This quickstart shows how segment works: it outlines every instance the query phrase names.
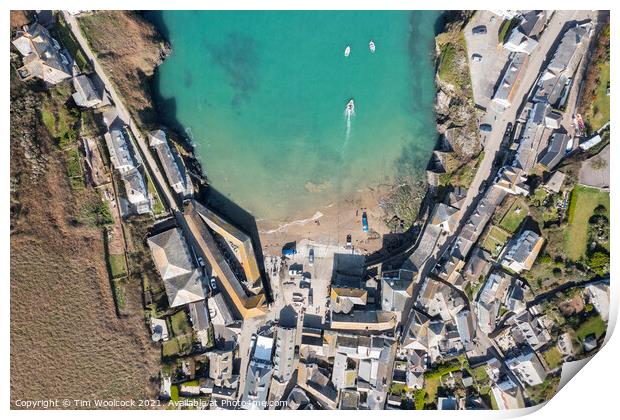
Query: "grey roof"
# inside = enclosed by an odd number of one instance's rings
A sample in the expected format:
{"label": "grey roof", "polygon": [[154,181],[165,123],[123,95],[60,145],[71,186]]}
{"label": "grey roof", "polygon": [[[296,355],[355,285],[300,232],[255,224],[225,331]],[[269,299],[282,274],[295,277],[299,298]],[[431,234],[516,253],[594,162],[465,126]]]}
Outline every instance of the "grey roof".
{"label": "grey roof", "polygon": [[514,323],[515,326],[512,331],[513,336],[517,342],[526,342],[532,349],[537,350],[549,342],[551,338],[548,332],[541,326],[539,318],[534,318],[527,310],[514,317]]}
{"label": "grey roof", "polygon": [[447,205],[443,203],[438,203],[433,210],[433,214],[431,220],[431,224],[439,225],[445,222],[452,222],[455,216],[458,211],[458,209]]}
{"label": "grey roof", "polygon": [[109,151],[111,160],[114,168],[121,172],[126,171],[137,166],[132,154],[130,147],[122,128],[114,126],[104,135],[107,147]]}
{"label": "grey roof", "polygon": [[209,326],[209,318],[206,304],[204,300],[199,300],[201,301],[193,302],[188,305],[190,316],[194,330],[197,331],[208,330]]}
{"label": "grey roof", "polygon": [[547,182],[544,187],[548,190],[552,192],[558,193],[560,190],[564,182],[566,176],[563,172],[559,171],[556,171]]}
{"label": "grey roof", "polygon": [[531,255],[540,238],[539,235],[530,230],[525,230],[511,246],[504,257],[504,261],[514,261],[523,265]]}
{"label": "grey roof", "polygon": [[493,100],[503,105],[507,105],[510,104],[511,96],[515,83],[518,79],[522,68],[527,59],[527,53],[516,52],[511,54],[509,63],[503,74],[500,82],[493,96]]}
{"label": "grey roof", "polygon": [[[24,57],[24,64],[30,69],[35,69],[34,75],[41,78],[46,79],[45,72],[41,66],[36,64],[42,64],[65,74],[67,78],[71,76],[70,64],[71,59],[60,52],[60,46],[57,41],[52,38],[48,30],[40,24],[35,22],[23,28],[25,29],[18,38],[13,41],[13,45],[17,48]],[[69,63],[63,63],[63,58]]]}
{"label": "grey roof", "polygon": [[568,29],[564,34],[557,48],[551,61],[539,79],[535,97],[540,101],[546,101],[550,104],[555,106],[563,97],[570,82],[577,65],[581,59],[583,52],[579,49],[584,39],[589,36],[592,25],[589,22],[581,25],[576,25]]}
{"label": "grey roof", "polygon": [[548,104],[541,102],[537,102],[530,111],[527,122],[522,133],[519,146],[515,158],[513,165],[522,169],[528,173],[533,168],[536,162],[537,154],[545,133],[545,125],[546,117],[551,110]]}
{"label": "grey roof", "polygon": [[188,189],[188,185],[189,181],[185,171],[185,168],[179,156],[170,146],[165,134],[162,130],[156,130],[147,134],[150,141],[150,146],[154,148],[163,167],[166,176],[170,184],[178,194],[185,194]]}
{"label": "grey roof", "polygon": [[145,184],[144,178],[140,172],[136,169],[132,169],[122,175],[122,178],[125,183],[126,192],[129,200],[132,204],[137,204],[143,202],[148,201],[148,193]]}
{"label": "grey roof", "polygon": [[466,351],[473,349],[473,339],[476,331],[473,325],[473,318],[472,313],[468,310],[462,310],[457,314],[456,319],[456,324],[459,335],[464,347]]}
{"label": "grey roof", "polygon": [[525,348],[517,355],[506,359],[506,364],[517,376],[521,381],[531,385],[535,385],[540,383],[546,378],[546,372],[541,362],[536,354],[529,348]]}
{"label": "grey roof", "polygon": [[522,15],[521,22],[519,26],[520,30],[526,35],[530,37],[539,35],[543,28],[547,20],[547,12],[543,10],[530,10],[526,11],[523,11],[521,15]]}
{"label": "grey roof", "polygon": [[462,187],[458,186],[452,189],[448,195],[447,204],[455,208],[460,209],[467,195],[467,188]]}
{"label": "grey roof", "polygon": [[566,31],[560,42],[548,67],[548,69],[557,74],[575,65],[571,61],[575,59],[575,52],[585,37],[589,36],[589,32],[592,25],[589,23],[581,25],[576,25]]}
{"label": "grey roof", "polygon": [[72,95],[75,101],[78,106],[89,107],[93,106],[101,102],[102,98],[96,90],[92,82],[88,76],[82,74],[77,76],[73,78],[73,85],[76,92]]}
{"label": "grey roof", "polygon": [[404,310],[409,298],[411,298],[412,285],[414,277],[413,272],[406,270],[399,270],[397,276],[388,276],[389,272],[384,274],[381,282],[382,288],[382,309],[388,311],[402,311]]}
{"label": "grey roof", "polygon": [[295,348],[296,328],[287,328],[279,326],[276,333],[276,349],[274,355],[274,375],[281,380],[288,381],[292,376],[294,369]]}
{"label": "grey roof", "polygon": [[508,39],[504,45],[509,50],[517,52],[523,52],[529,55],[533,51],[538,44],[537,41],[530,38],[526,35],[517,27],[513,29]]}
{"label": "grey roof", "polygon": [[465,266],[463,270],[463,275],[470,281],[477,281],[479,276],[486,275],[491,265],[490,260],[490,255],[485,251],[481,248],[476,248],[472,253]]}
{"label": "grey roof", "polygon": [[564,133],[556,133],[552,136],[550,144],[546,152],[540,160],[540,163],[545,166],[549,169],[553,169],[561,160],[565,156],[568,143],[570,139],[568,135]]}
{"label": "grey roof", "polygon": [[241,400],[244,403],[241,407],[245,409],[265,409],[266,407],[265,403],[267,400],[269,388],[273,371],[270,365],[258,364],[251,361],[248,367],[244,391]]}
{"label": "grey roof", "polygon": [[171,307],[174,307],[205,299],[200,272],[195,268],[191,260],[187,243],[185,241],[179,228],[174,228],[150,237],[147,241],[152,253],[155,264],[162,277],[168,298]]}

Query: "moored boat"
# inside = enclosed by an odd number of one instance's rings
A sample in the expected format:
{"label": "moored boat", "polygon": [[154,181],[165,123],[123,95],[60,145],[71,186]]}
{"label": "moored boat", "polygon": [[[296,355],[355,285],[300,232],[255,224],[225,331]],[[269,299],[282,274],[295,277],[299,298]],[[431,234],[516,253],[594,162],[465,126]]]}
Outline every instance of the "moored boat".
{"label": "moored boat", "polygon": [[371,40],[369,43],[369,48],[372,53],[374,53],[376,49],[375,43]]}
{"label": "moored boat", "polygon": [[350,54],[351,49],[350,46],[348,46],[345,48],[344,55],[346,57],[348,57]]}

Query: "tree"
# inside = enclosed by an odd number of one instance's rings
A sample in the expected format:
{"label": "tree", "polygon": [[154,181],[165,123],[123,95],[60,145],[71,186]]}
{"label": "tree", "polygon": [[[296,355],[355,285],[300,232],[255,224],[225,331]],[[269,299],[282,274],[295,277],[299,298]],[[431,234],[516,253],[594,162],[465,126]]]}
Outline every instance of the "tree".
{"label": "tree", "polygon": [[599,275],[603,276],[609,272],[610,257],[607,253],[600,251],[596,251],[588,258],[588,265],[593,271]]}

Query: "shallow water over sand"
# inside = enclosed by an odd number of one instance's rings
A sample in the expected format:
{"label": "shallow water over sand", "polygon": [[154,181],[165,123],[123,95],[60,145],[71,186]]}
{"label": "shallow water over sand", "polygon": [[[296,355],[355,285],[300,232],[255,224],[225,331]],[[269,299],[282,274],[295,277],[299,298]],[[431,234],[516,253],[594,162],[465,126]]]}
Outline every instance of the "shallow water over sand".
{"label": "shallow water over sand", "polygon": [[[156,81],[161,114],[185,128],[195,144],[198,156],[213,187],[259,219],[283,220],[304,212],[309,218],[318,209],[361,188],[393,181],[396,176],[422,176],[436,138],[433,111],[434,90],[432,61],[434,26],[438,12],[222,12],[164,11],[154,19],[172,44],[173,53],[158,70]],[[348,128],[344,108],[351,97],[355,100],[355,113]],[[373,55],[368,48],[371,39],[376,43],[376,51]],[[344,58],[346,45],[351,46],[351,55]]]}

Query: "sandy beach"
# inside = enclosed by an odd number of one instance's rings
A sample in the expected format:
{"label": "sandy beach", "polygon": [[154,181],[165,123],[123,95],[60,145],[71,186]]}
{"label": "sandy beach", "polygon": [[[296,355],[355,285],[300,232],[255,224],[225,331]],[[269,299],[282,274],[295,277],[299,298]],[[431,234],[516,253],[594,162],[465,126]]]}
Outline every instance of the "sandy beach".
{"label": "sandy beach", "polygon": [[[383,221],[385,216],[384,211],[379,205],[380,199],[390,192],[393,186],[385,184],[377,187],[360,189],[341,200],[317,209],[312,209],[306,213],[296,215],[287,220],[279,222],[275,221],[261,220],[257,222],[264,255],[269,256],[281,254],[282,247],[287,243],[307,239],[329,245],[346,244],[346,235],[351,234],[352,244],[362,253],[369,253],[382,248],[382,236],[390,231]],[[367,215],[369,226],[369,232],[363,232],[361,219],[364,211]]]}

